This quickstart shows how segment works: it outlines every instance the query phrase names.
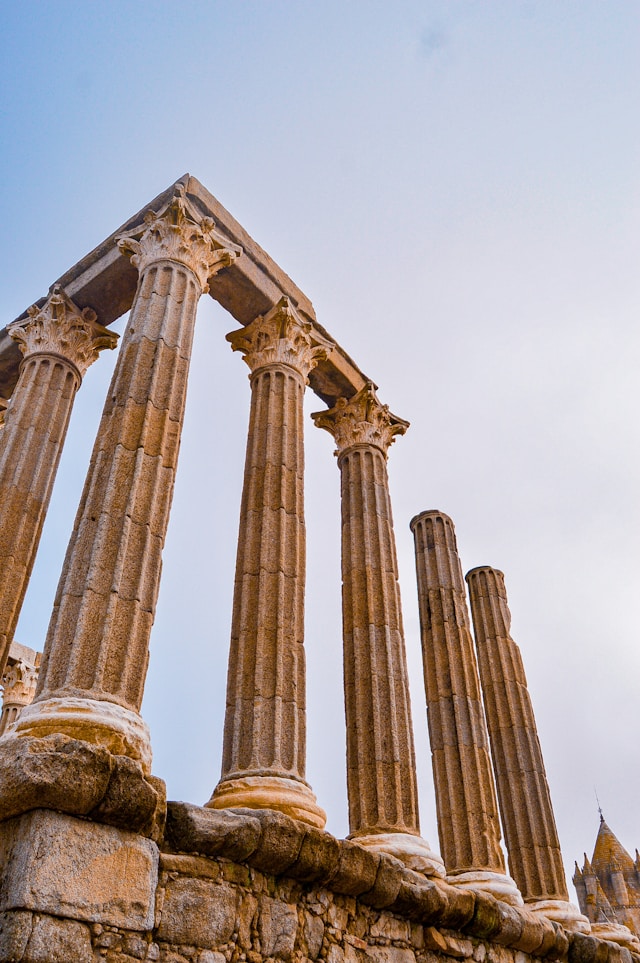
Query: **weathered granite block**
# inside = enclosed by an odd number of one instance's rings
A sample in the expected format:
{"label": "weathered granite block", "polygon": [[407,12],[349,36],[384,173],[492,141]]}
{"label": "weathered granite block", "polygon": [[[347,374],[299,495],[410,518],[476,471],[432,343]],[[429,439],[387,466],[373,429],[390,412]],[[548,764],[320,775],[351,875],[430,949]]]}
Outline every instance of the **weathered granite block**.
{"label": "weathered granite block", "polygon": [[371,946],[366,951],[366,957],[373,963],[415,963],[416,956],[411,949],[392,946]]}
{"label": "weathered granite block", "polygon": [[260,841],[262,830],[261,824],[254,814],[249,815],[245,809],[241,812],[211,810],[185,803],[173,802],[168,806],[165,839],[178,852],[196,852],[213,857],[223,851],[227,859],[244,860],[255,852]]}
{"label": "weathered granite block", "polygon": [[157,883],[158,853],[156,845],[146,838],[111,827],[88,822],[46,810],[37,810],[0,824],[0,910],[30,910],[87,922],[101,923],[133,930],[149,930],[153,925],[155,892]]}
{"label": "weathered granite block", "polygon": [[87,925],[70,920],[63,920],[22,911],[0,914],[0,962],[5,963],[68,963],[93,963],[94,958],[92,950],[90,931]]}
{"label": "weathered granite block", "polygon": [[264,896],[261,902],[261,911],[259,919],[259,933],[262,952],[265,957],[273,957],[284,960],[290,960],[293,953],[298,925],[297,909],[295,905],[289,904]]}
{"label": "weathered granite block", "polygon": [[162,834],[166,817],[166,790],[162,780],[144,774],[140,763],[125,756],[113,754],[103,747],[56,732],[41,738],[5,734],[0,743],[0,820],[6,820],[36,809],[48,809],[81,816],[157,839]]}
{"label": "weathered granite block", "polygon": [[89,927],[79,922],[58,919],[42,915],[35,920],[21,963],[70,963],[93,963],[93,957]]}
{"label": "weathered granite block", "polygon": [[30,912],[0,913],[0,960],[7,961],[13,959],[22,960],[32,928],[33,918]]}
{"label": "weathered granite block", "polygon": [[235,929],[238,900],[238,892],[227,884],[200,879],[179,878],[168,882],[163,905],[161,921],[158,930],[158,939],[174,944],[193,944],[208,949],[214,949],[228,941]]}

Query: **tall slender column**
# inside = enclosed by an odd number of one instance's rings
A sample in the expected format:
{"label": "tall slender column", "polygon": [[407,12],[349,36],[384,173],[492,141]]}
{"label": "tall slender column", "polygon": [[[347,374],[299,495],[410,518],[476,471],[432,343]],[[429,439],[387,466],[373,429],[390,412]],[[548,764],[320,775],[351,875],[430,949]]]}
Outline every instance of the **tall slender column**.
{"label": "tall slender column", "polygon": [[0,677],[5,665],[34,563],[69,422],[75,396],[84,374],[103,348],[115,348],[118,336],[96,322],[96,313],[88,308],[80,310],[59,286],[54,286],[42,308],[30,307],[27,318],[9,325],[8,331],[24,355],[17,384],[6,411],[3,430],[0,434],[0,596]]}
{"label": "tall slender column", "polygon": [[499,899],[520,906],[524,902],[514,882],[506,873],[500,842],[500,830],[487,730],[482,704],[478,671],[468,615],[464,582],[452,519],[437,511],[426,511],[411,520],[411,529],[414,533],[425,688],[441,850],[450,882],[461,886],[488,891]]}
{"label": "tall slender column", "polygon": [[305,664],[303,643],[304,627],[305,535],[303,499],[303,399],[308,372],[330,352],[331,344],[313,332],[312,325],[300,317],[287,298],[282,298],[269,313],[227,336],[234,350],[241,351],[251,371],[251,404],[236,568],[222,769],[222,776],[207,806],[215,808],[249,807],[275,809],[322,828],[327,818],[305,780]]}
{"label": "tall slender column", "polygon": [[120,237],[119,247],[139,270],[139,283],[104,410],[58,588],[45,647],[37,692],[33,704],[24,710],[14,730],[18,736],[41,736],[55,731],[104,746],[113,753],[138,759],[146,773],[150,771],[151,753],[148,731],[139,714],[148,660],[148,642],[153,621],[161,571],[161,552],[167,528],[184,411],[187,378],[197,304],[210,276],[231,262],[240,252],[215,232],[212,220],[202,217],[192,208],[182,188],[160,213],[148,212],[143,225]]}
{"label": "tall slender column", "polygon": [[430,875],[444,876],[443,863],[420,836],[413,736],[396,553],[386,464],[387,452],[396,435],[404,433],[409,425],[380,403],[370,382],[349,400],[341,399],[332,409],[312,415],[316,425],[329,431],[336,440],[338,463],[341,472],[344,675],[347,740],[347,778],[351,838],[368,847],[393,853],[413,868]]}
{"label": "tall slender column", "polygon": [[523,896],[528,908],[577,931],[589,932],[589,922],[569,900],[556,825],[532,706],[519,648],[510,636],[510,617],[503,573],[490,567],[479,567],[470,571],[467,575],[480,672],[499,800],[511,872]]}

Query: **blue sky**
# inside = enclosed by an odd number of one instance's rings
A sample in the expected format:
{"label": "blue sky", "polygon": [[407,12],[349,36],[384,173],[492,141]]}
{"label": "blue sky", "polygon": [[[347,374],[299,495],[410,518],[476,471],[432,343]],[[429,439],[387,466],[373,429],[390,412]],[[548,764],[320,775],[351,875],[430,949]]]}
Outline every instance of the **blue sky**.
{"label": "blue sky", "polygon": [[[46,292],[51,282],[186,170],[197,176],[311,297],[321,322],[380,386],[380,398],[413,426],[392,448],[389,462],[411,676],[424,834],[436,844],[409,519],[420,510],[439,507],[455,520],[464,570],[489,563],[505,571],[516,637],[527,671],[567,863],[593,847],[597,825],[594,785],[610,824],[628,848],[640,845],[637,682],[640,663],[638,636],[640,441],[638,428],[640,159],[640,6],[634,2],[458,0],[215,2],[27,3],[2,6],[3,60],[0,128],[3,202],[0,301],[4,325]],[[218,779],[234,556],[249,398],[245,367],[223,339],[236,323],[208,298],[201,304],[181,457],[143,713],[152,728],[156,772],[168,780],[170,796],[204,802]],[[307,774],[336,834],[346,833],[341,677],[338,473],[331,438],[307,423],[309,741]],[[114,357],[104,357],[89,372],[79,395],[39,556],[17,638],[40,648]],[[323,406],[310,395],[308,413]]]}

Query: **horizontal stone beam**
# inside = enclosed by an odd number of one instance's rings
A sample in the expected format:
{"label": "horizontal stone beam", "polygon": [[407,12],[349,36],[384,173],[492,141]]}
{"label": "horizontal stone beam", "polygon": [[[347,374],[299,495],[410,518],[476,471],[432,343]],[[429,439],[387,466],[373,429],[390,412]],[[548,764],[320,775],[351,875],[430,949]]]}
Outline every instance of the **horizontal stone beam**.
{"label": "horizontal stone beam", "polygon": [[[204,215],[213,219],[219,232],[243,248],[243,255],[210,280],[210,293],[240,324],[247,325],[257,316],[265,313],[285,295],[290,299],[298,311],[310,321],[321,336],[335,342],[317,320],[312,303],[289,277],[196,178],[186,174],[145,206],[56,281],[80,308],[91,307],[102,324],[109,325],[131,308],[139,275],[129,260],[119,252],[114,238],[142,223],[147,210],[158,211],[168,202],[178,183],[185,184],[190,199]],[[311,373],[309,381],[313,391],[331,407],[340,396],[350,397],[363,387],[367,378],[337,343],[329,359],[319,364]],[[10,398],[17,379],[21,355],[17,345],[9,338],[6,329],[0,330],[0,398]]]}

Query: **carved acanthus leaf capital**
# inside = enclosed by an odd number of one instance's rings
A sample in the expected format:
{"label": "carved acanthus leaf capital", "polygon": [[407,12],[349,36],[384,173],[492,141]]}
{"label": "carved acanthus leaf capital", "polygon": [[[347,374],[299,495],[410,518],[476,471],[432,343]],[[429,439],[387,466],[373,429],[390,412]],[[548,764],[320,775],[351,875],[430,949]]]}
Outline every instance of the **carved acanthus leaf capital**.
{"label": "carved acanthus leaf capital", "polygon": [[59,285],[54,285],[42,308],[34,305],[27,310],[27,318],[14,322],[7,327],[8,333],[17,343],[25,358],[35,354],[52,354],[63,357],[75,366],[82,377],[91,364],[97,359],[101,350],[115,347],[119,336],[97,322],[97,315],[89,308],[79,309]]}
{"label": "carved acanthus leaf capital", "polygon": [[204,294],[208,291],[208,279],[230,264],[243,253],[242,248],[234,244],[217,231],[213,220],[209,217],[203,217],[188,199],[185,186],[179,183],[173,196],[166,206],[158,212],[148,211],[145,215],[143,224],[119,236],[116,240],[119,250],[130,259],[140,274],[150,264],[163,260],[176,261],[190,268],[196,276]]}
{"label": "carved acanthus leaf capital", "polygon": [[3,689],[3,703],[7,703],[25,705],[30,704],[34,697],[37,685],[39,670],[37,666],[30,665],[22,660],[16,660],[13,664],[9,664],[6,668],[1,681]]}
{"label": "carved acanthus leaf capital", "polygon": [[340,398],[332,409],[311,414],[316,426],[328,430],[333,436],[337,445],[336,456],[355,445],[367,445],[378,447],[386,457],[389,446],[395,441],[395,436],[404,434],[409,426],[409,422],[399,418],[391,413],[387,405],[382,405],[377,397],[373,383],[369,382],[350,399]]}
{"label": "carved acanthus leaf capital", "polygon": [[318,333],[310,322],[302,318],[286,296],[281,298],[267,314],[259,316],[247,326],[227,334],[227,339],[231,344],[233,350],[241,351],[245,361],[252,372],[269,365],[282,364],[294,369],[306,380],[310,371],[322,360],[327,359],[334,345]]}

